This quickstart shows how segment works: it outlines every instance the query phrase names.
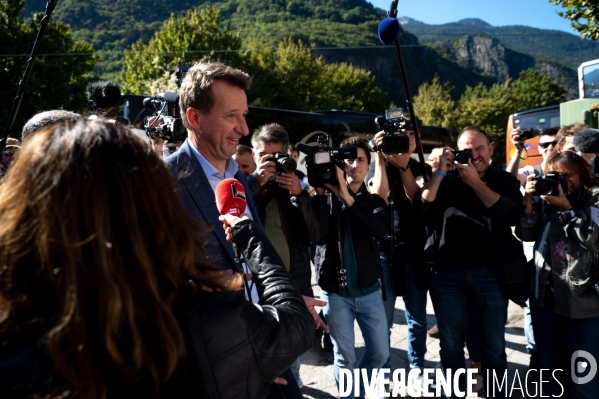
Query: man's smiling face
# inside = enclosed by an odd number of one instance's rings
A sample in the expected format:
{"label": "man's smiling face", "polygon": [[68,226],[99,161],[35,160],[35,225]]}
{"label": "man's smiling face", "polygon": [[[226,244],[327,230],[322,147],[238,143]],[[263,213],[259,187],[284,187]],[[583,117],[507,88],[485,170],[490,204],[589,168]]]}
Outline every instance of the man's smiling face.
{"label": "man's smiling face", "polygon": [[198,113],[199,133],[197,136],[198,149],[209,162],[224,162],[235,154],[237,145],[242,137],[250,134],[245,118],[248,112],[247,99],[245,91],[224,81],[215,81],[212,86],[214,105],[208,114]]}

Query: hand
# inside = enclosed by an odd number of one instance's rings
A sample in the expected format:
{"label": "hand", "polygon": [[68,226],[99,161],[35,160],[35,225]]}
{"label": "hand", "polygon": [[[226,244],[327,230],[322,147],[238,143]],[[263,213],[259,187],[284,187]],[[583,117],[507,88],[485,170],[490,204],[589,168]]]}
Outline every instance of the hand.
{"label": "hand", "polygon": [[386,160],[392,165],[398,168],[403,168],[407,166],[409,162],[411,154],[412,153],[398,154],[385,154],[383,153]]}
{"label": "hand", "polygon": [[253,173],[253,174],[261,185],[267,184],[268,180],[276,174],[276,165],[274,161],[268,161],[272,158],[272,154],[266,154],[258,159],[256,170]]}
{"label": "hand", "polygon": [[567,210],[572,209],[572,205],[570,203],[562,189],[561,185],[558,185],[559,195],[555,196],[551,195],[542,195],[541,198],[548,204],[555,207],[560,211],[563,212]]}
{"label": "hand", "polygon": [[529,175],[528,177],[527,175],[527,181],[524,188],[525,193],[524,196],[525,203],[532,203],[532,201],[535,191],[536,182],[533,175]]}
{"label": "hand", "polygon": [[467,165],[456,163],[456,169],[457,169],[461,179],[469,186],[472,187],[477,184],[481,182],[479,175],[476,169],[472,164],[472,159],[469,157]]}
{"label": "hand", "polygon": [[444,147],[443,152],[439,159],[438,166],[438,170],[443,173],[446,173],[455,168],[454,164],[455,156],[452,151],[451,147]]}
{"label": "hand", "polygon": [[345,177],[344,171],[340,168],[336,166],[337,178],[337,184],[335,185],[328,183],[323,183],[334,195],[343,200],[344,196],[349,195],[347,184]]}
{"label": "hand", "polygon": [[314,319],[315,323],[315,327],[316,329],[320,328],[324,331],[328,333],[329,332],[329,328],[320,317],[317,310],[316,311],[315,306],[323,307],[328,303],[325,301],[317,300],[311,297],[306,296],[302,296],[307,307]]}
{"label": "hand", "polygon": [[223,228],[225,231],[226,238],[228,242],[233,243],[233,237],[231,231],[231,226],[235,225],[243,220],[251,219],[248,214],[243,213],[238,217],[229,214],[221,215],[219,218],[220,221],[223,222]]}
{"label": "hand", "polygon": [[281,377],[277,377],[273,382],[278,385],[287,385],[287,380]]}
{"label": "hand", "polygon": [[301,184],[298,177],[295,173],[281,173],[276,177],[276,181],[279,185],[282,188],[289,191],[292,196],[297,196],[302,193],[302,189]]}
{"label": "hand", "polygon": [[520,140],[521,127],[517,127],[511,131],[510,139],[511,141],[515,146],[518,151],[522,151],[524,148],[524,140]]}

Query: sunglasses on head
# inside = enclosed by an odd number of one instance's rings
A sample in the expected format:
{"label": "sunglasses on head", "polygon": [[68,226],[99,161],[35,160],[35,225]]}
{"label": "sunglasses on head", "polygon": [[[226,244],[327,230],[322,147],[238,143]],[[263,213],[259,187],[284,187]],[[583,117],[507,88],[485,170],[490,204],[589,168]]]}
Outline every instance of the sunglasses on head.
{"label": "sunglasses on head", "polygon": [[555,147],[557,143],[557,141],[553,140],[555,141],[550,142],[540,143],[538,144],[540,148],[545,149],[546,149],[551,145]]}
{"label": "sunglasses on head", "polygon": [[8,150],[6,151],[4,151],[3,154],[5,156],[13,156],[13,152]]}

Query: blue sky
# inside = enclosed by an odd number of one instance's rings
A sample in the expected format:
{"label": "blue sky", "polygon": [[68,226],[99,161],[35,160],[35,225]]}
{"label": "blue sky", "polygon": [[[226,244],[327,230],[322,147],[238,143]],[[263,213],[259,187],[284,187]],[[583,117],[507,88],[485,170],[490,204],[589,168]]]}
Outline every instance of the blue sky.
{"label": "blue sky", "polygon": [[[430,24],[440,24],[457,21],[466,18],[478,18],[494,26],[522,25],[545,29],[554,29],[577,34],[571,27],[569,21],[557,15],[557,11],[563,10],[562,6],[555,6],[547,0],[400,0],[398,4],[398,16],[406,16]],[[373,5],[384,10],[388,10],[392,0],[368,0]]]}

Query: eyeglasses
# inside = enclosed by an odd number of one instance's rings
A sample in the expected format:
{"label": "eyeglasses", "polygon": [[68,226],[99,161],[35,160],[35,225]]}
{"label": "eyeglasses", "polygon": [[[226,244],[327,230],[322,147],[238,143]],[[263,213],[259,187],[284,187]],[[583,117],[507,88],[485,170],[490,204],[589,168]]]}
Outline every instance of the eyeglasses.
{"label": "eyeglasses", "polygon": [[554,148],[557,144],[557,140],[556,142],[555,140],[551,142],[539,143],[538,146],[543,149],[547,149],[550,146],[554,146]]}
{"label": "eyeglasses", "polygon": [[11,151],[4,151],[2,154],[5,156],[13,156],[13,152]]}

